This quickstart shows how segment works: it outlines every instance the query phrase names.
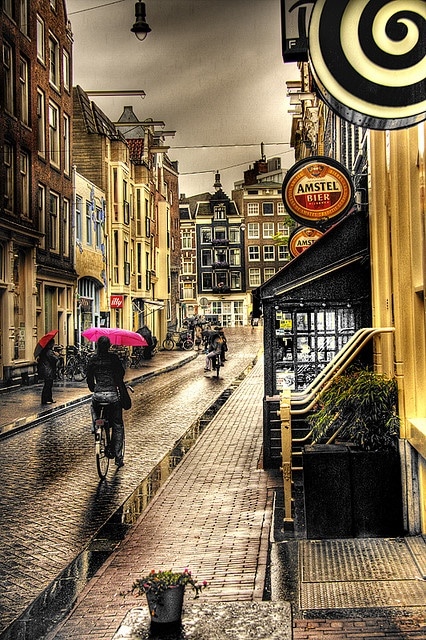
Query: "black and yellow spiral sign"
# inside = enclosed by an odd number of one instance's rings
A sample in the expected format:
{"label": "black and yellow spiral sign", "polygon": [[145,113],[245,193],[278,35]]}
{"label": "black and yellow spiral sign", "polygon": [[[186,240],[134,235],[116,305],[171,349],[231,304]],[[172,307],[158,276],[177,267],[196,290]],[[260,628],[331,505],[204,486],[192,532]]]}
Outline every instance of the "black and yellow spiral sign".
{"label": "black and yellow spiral sign", "polygon": [[309,27],[309,52],[314,76],[323,99],[339,115],[353,124],[374,129],[397,129],[415,124],[426,119],[426,0],[322,0],[316,0]]}

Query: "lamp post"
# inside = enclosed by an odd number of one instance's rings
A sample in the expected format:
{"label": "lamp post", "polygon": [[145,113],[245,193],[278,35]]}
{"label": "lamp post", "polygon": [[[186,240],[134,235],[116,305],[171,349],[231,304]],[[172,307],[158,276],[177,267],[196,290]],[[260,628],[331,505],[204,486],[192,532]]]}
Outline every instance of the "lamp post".
{"label": "lamp post", "polygon": [[140,0],[135,4],[135,15],[136,21],[131,29],[131,30],[136,36],[140,41],[143,41],[151,30],[149,26],[146,21],[146,14],[145,3]]}

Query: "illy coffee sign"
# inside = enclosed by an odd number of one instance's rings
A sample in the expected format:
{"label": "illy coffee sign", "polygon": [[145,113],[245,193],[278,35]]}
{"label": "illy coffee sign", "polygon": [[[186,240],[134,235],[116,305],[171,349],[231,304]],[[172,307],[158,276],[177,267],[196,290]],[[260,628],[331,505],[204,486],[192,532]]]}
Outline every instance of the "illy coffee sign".
{"label": "illy coffee sign", "polygon": [[426,119],[426,49],[425,44],[426,0],[316,0],[311,16],[308,35],[311,66],[320,95],[335,113],[353,124],[373,129],[395,129],[411,126]]}
{"label": "illy coffee sign", "polygon": [[354,190],[350,175],[344,166],[332,159],[327,157],[318,156],[304,159],[295,164],[287,173],[284,180],[282,190],[283,202],[291,217],[301,224],[312,226],[323,226],[335,222],[346,213],[353,204]]}

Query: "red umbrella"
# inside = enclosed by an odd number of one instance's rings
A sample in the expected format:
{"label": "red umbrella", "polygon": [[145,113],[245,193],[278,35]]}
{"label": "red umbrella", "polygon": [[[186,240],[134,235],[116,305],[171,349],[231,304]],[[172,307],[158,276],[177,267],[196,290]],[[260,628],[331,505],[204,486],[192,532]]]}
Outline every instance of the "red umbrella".
{"label": "red umbrella", "polygon": [[95,342],[102,336],[107,336],[113,345],[130,346],[147,346],[147,342],[143,336],[135,332],[119,328],[92,327],[82,331],[81,335],[90,341]]}
{"label": "red umbrella", "polygon": [[57,335],[58,331],[59,330],[52,330],[43,336],[37,343],[34,353],[34,357],[37,358],[40,354],[41,352],[52,339]]}

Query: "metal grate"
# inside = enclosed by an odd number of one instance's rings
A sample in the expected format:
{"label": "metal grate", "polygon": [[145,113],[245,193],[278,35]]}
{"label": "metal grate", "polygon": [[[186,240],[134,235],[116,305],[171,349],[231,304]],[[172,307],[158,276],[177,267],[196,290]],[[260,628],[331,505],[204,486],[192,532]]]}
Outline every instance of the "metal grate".
{"label": "metal grate", "polygon": [[426,584],[419,568],[419,554],[426,554],[426,544],[416,546],[417,558],[410,550],[410,546],[402,539],[350,539],[315,541],[300,541],[299,546],[299,562],[301,583],[300,590],[300,609],[328,609],[374,607],[410,607],[426,605]]}

